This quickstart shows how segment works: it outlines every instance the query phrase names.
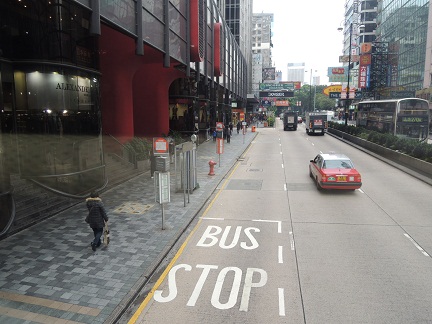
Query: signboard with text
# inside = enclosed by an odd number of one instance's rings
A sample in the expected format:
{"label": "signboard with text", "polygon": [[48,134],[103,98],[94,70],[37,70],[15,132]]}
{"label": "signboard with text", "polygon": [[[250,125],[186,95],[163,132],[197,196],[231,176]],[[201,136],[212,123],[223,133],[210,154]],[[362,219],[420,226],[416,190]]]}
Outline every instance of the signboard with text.
{"label": "signboard with text", "polygon": [[217,138],[216,153],[219,154],[223,154],[224,148],[224,139],[222,138]]}
{"label": "signboard with text", "polygon": [[[336,92],[330,92],[329,94],[329,98],[332,99],[346,99],[346,93]],[[354,94],[354,98],[356,99],[361,99],[361,95],[362,95],[361,91],[355,91]],[[354,99],[353,98],[349,97],[352,99]],[[350,93],[351,95],[351,92]]]}
{"label": "signboard with text", "polygon": [[359,62],[360,56],[358,55],[351,55],[351,57],[348,55],[341,55],[343,56],[339,56],[339,62],[342,63],[347,63],[351,62],[351,63],[355,62]]}
{"label": "signboard with text", "polygon": [[300,89],[301,87],[301,82],[282,82],[278,83],[260,83],[259,86],[259,90],[289,90]]}
{"label": "signboard with text", "polygon": [[359,74],[358,83],[358,87],[361,88],[368,88],[370,85],[370,69],[372,61],[372,58],[371,54],[365,54],[360,56]]}
{"label": "signboard with text", "polygon": [[340,67],[328,67],[328,71],[327,75],[329,79],[329,82],[346,82],[348,77],[348,68],[344,66]]}
{"label": "signboard with text", "polygon": [[275,102],[275,106],[289,106],[289,101],[287,100],[279,100]]}
{"label": "signboard with text", "polygon": [[329,93],[334,92],[338,92],[340,93],[342,89],[342,85],[333,85],[329,86],[323,89],[322,93],[325,95],[329,96]]}
{"label": "signboard with text", "polygon": [[169,151],[169,145],[167,139],[163,138],[153,138],[153,153],[160,154],[167,154]]}
{"label": "signboard with text", "polygon": [[294,92],[292,91],[260,91],[259,93],[259,97],[261,98],[266,97],[283,98],[294,97]]}

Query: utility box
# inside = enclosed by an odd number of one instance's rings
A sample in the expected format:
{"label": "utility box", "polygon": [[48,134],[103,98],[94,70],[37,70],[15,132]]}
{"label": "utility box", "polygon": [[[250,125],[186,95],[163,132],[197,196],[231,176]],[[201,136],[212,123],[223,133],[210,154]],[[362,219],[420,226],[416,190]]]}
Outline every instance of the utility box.
{"label": "utility box", "polygon": [[168,172],[170,169],[170,161],[168,157],[164,156],[156,156],[155,159],[155,171],[164,172]]}

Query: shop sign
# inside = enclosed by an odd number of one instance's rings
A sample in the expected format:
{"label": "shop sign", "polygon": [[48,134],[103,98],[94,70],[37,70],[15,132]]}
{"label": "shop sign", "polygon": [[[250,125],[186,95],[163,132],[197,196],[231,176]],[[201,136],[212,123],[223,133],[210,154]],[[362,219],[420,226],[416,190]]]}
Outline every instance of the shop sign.
{"label": "shop sign", "polygon": [[259,94],[260,98],[267,97],[274,97],[279,98],[290,97],[294,97],[294,92],[292,91],[260,91]]}

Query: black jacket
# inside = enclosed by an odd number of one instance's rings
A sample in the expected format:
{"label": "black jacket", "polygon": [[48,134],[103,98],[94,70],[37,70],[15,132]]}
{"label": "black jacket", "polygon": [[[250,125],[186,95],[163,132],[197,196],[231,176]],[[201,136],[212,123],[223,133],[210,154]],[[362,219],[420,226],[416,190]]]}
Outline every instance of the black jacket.
{"label": "black jacket", "polygon": [[105,224],[104,221],[108,221],[107,213],[106,212],[102,202],[100,198],[87,198],[86,200],[86,204],[89,211],[89,213],[88,222],[91,228],[103,228]]}

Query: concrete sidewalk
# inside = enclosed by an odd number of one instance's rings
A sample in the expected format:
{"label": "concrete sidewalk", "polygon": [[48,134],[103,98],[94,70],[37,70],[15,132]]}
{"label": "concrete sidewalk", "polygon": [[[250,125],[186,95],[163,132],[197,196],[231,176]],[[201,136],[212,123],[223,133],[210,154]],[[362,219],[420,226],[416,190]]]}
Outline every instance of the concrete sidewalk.
{"label": "concrete sidewalk", "polygon": [[[102,247],[93,252],[90,245],[93,235],[92,231],[84,221],[87,211],[84,202],[13,236],[0,241],[0,323],[114,323],[129,304],[137,292],[211,195],[219,183],[229,171],[257,134],[251,132],[250,127],[245,135],[234,133],[229,144],[224,143],[224,152],[219,159],[216,153],[216,143],[211,141],[201,144],[197,150],[197,177],[199,186],[189,197],[189,201],[184,208],[184,192],[175,193],[174,165],[171,163],[171,202],[165,206],[165,229],[161,230],[162,222],[161,206],[155,202],[154,183],[148,172],[137,177],[101,194],[110,219],[111,242],[108,247]],[[209,176],[209,160],[217,162],[214,176]]]}

